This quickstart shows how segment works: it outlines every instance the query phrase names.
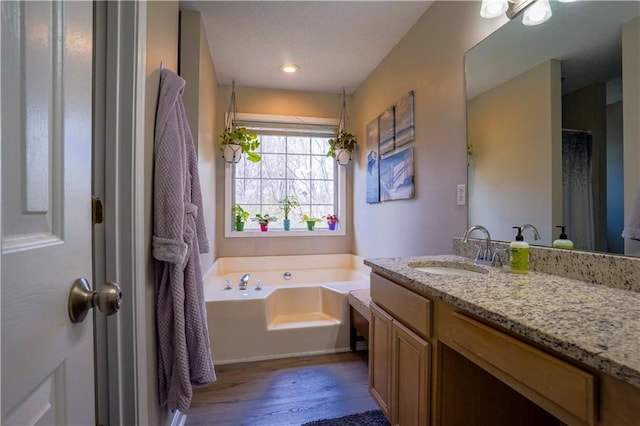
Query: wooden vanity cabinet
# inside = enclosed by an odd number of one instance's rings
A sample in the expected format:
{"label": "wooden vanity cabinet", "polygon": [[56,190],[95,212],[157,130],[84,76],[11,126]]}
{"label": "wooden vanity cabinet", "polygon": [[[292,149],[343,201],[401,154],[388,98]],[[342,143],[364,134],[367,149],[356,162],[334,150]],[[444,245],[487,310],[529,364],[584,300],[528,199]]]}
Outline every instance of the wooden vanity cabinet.
{"label": "wooden vanity cabinet", "polygon": [[399,322],[394,320],[392,324],[391,410],[391,425],[429,425],[429,409],[430,367],[430,347],[429,343],[405,327]]}
{"label": "wooden vanity cabinet", "polygon": [[389,406],[389,402],[391,398],[391,368],[392,326],[393,318],[388,314],[371,302],[370,307],[369,346],[369,391],[378,404],[381,410],[389,420],[391,418]]}
{"label": "wooden vanity cabinet", "polygon": [[640,389],[604,373],[552,352],[440,300],[430,300],[376,273],[372,273],[369,342],[369,385],[371,393],[393,426],[439,425],[518,425],[635,426],[640,425]]}
{"label": "wooden vanity cabinet", "polygon": [[431,329],[431,301],[380,276],[373,274],[371,285],[372,302],[370,306],[371,317],[370,332],[369,384],[371,393],[392,425],[428,425],[430,421],[430,345],[427,340]]}
{"label": "wooden vanity cabinet", "polygon": [[595,396],[595,376],[591,373],[567,363],[536,348],[482,323],[460,312],[444,306],[440,312],[443,321],[439,322],[438,339],[480,367],[563,422],[569,425],[578,425],[593,426],[596,421]]}

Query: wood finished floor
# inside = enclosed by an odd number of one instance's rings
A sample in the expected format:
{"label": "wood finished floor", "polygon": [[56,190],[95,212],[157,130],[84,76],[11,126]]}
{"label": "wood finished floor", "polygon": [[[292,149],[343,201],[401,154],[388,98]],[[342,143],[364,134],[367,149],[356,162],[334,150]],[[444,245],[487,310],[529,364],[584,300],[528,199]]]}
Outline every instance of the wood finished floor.
{"label": "wood finished floor", "polygon": [[320,419],[337,417],[378,408],[368,391],[367,353],[363,351],[274,360],[216,366],[217,379],[216,383],[195,390],[190,410],[187,413],[187,425],[242,426],[298,426],[306,422]]}

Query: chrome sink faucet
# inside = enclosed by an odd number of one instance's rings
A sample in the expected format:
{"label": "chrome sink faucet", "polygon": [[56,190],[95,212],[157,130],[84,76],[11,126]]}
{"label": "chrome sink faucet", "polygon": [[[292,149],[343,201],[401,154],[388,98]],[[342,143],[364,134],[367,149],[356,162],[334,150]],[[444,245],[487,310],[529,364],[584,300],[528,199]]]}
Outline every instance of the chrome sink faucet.
{"label": "chrome sink faucet", "polygon": [[250,275],[251,274],[247,273],[242,276],[239,283],[239,289],[242,290],[246,290]]}
{"label": "chrome sink faucet", "polygon": [[534,234],[534,239],[536,240],[540,240],[541,238],[539,233],[537,229],[534,225],[530,224],[526,224],[521,227],[521,232],[525,232],[523,231],[528,228],[532,230]]}
{"label": "chrome sink faucet", "polygon": [[479,230],[484,234],[486,243],[486,247],[483,249],[480,247],[476,255],[475,262],[478,263],[490,264],[492,260],[492,254],[490,246],[491,240],[490,234],[488,230],[484,227],[480,225],[473,225],[466,231],[463,237],[463,242],[467,244],[470,234],[474,231]]}

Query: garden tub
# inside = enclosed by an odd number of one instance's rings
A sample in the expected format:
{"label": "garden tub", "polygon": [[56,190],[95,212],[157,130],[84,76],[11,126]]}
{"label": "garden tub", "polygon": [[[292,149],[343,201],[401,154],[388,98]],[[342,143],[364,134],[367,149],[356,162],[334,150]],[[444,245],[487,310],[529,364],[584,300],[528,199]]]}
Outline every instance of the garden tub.
{"label": "garden tub", "polygon": [[[345,351],[349,350],[349,315],[348,292],[357,289],[369,288],[369,269],[358,256],[342,255],[316,255],[219,258],[204,278],[204,284],[208,324],[213,359],[216,364],[222,364]],[[240,277],[250,274],[246,290],[239,290]],[[261,289],[257,290],[257,280],[261,281]],[[225,289],[227,282],[231,284],[231,289]]]}

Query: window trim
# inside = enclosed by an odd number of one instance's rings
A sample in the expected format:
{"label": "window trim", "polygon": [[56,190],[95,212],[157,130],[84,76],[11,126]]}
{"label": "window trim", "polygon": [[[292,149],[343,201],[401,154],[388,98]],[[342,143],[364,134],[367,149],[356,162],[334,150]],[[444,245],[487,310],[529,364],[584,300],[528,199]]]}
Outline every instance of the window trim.
{"label": "window trim", "polygon": [[[346,216],[346,167],[336,165],[336,183],[335,187],[338,193],[336,198],[337,206],[337,214],[340,219],[339,229],[333,231],[317,228],[313,231],[303,230],[295,230],[285,231],[281,229],[270,229],[266,232],[251,230],[239,232],[233,229],[233,220],[231,209],[234,202],[233,186],[234,172],[234,164],[225,163],[225,189],[224,212],[224,238],[262,238],[285,237],[332,237],[345,236],[348,223]],[[242,113],[237,113],[237,121],[244,121],[301,125],[308,125],[333,126],[337,127],[338,119],[308,117]]]}

